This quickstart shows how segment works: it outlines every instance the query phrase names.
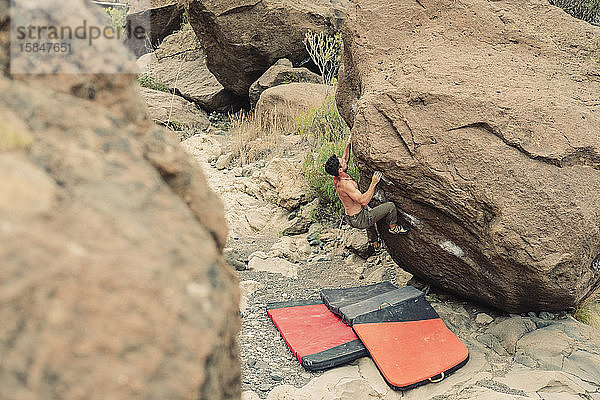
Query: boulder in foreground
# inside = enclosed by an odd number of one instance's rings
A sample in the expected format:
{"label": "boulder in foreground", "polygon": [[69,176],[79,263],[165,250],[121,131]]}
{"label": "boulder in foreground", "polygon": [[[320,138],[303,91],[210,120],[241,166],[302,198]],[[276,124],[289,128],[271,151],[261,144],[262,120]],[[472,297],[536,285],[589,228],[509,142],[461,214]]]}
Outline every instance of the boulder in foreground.
{"label": "boulder in foreground", "polygon": [[[14,80],[8,73],[8,7],[0,0],[0,174],[0,334],[0,398],[64,400],[87,399],[238,399],[240,374],[237,339],[239,321],[237,280],[221,255],[226,240],[227,229],[220,200],[207,187],[202,171],[185,155],[178,142],[146,118],[143,102],[136,93],[135,75],[118,74],[99,75],[71,74],[46,76],[24,75]],[[75,27],[82,15],[89,24],[102,25],[102,11],[89,1],[73,0],[49,9],[44,19],[46,25],[57,21]],[[120,42],[97,39],[116,67],[127,63],[126,50]],[[93,46],[81,46],[76,56],[88,63],[106,62]]]}

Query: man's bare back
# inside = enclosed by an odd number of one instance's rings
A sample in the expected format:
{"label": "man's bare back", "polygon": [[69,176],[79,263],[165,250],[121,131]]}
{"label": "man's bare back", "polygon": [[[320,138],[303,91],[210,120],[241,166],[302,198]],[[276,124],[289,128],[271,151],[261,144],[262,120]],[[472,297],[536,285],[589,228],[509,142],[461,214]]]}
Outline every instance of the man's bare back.
{"label": "man's bare back", "polygon": [[333,179],[335,189],[344,207],[346,215],[352,216],[359,213],[363,207],[359,202],[354,200],[348,193],[350,191],[358,191],[358,184],[345,172],[340,174],[340,176]]}

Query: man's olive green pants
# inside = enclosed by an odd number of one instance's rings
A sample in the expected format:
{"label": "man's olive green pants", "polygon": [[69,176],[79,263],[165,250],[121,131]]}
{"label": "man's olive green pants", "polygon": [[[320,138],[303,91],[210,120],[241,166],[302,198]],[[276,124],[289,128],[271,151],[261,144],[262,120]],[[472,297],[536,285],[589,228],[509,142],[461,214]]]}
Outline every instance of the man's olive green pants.
{"label": "man's olive green pants", "polygon": [[395,204],[392,202],[388,202],[371,209],[369,206],[364,206],[359,213],[351,216],[345,215],[348,222],[352,227],[360,229],[366,229],[368,238],[371,243],[377,241],[378,237],[376,226],[377,222],[385,217],[385,221],[388,226],[397,223],[397,212]]}

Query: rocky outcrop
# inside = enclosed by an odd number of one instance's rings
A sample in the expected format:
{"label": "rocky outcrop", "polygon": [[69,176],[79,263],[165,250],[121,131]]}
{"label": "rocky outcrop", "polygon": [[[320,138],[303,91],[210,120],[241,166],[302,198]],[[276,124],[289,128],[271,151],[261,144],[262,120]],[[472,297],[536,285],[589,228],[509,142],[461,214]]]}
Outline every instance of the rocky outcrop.
{"label": "rocky outcrop", "polygon": [[289,133],[297,130],[296,120],[301,114],[313,109],[321,106],[328,96],[333,95],[334,91],[333,87],[324,84],[304,83],[291,83],[283,85],[275,86],[264,91],[262,93],[255,109],[255,113],[261,122],[261,127],[276,132],[282,132]]}
{"label": "rocky outcrop", "polygon": [[156,60],[148,66],[148,74],[187,100],[195,103],[208,112],[217,111],[222,112],[229,111],[242,101],[227,91],[223,87],[206,67],[204,51],[201,47],[193,31],[188,29],[176,32],[166,38],[155,52]]}
{"label": "rocky outcrop", "polygon": [[[152,52],[153,48],[159,45],[162,40],[170,34],[180,28],[182,23],[183,7],[179,5],[177,0],[130,0],[130,7],[126,17],[125,28],[127,33],[124,43],[137,58],[146,53]],[[144,33],[138,35],[135,30],[139,33]]]}
{"label": "rocky outcrop", "polygon": [[[192,398],[229,399],[238,397],[240,371],[237,346],[239,324],[237,280],[220,255],[228,232],[218,197],[208,189],[202,171],[190,161],[176,140],[146,119],[143,103],[136,93],[134,74],[25,76],[13,79],[4,67],[0,71],[0,238],[0,360],[0,399],[75,399]],[[83,46],[80,55],[90,62],[107,62],[97,47],[127,53],[121,43],[98,38],[98,46]],[[91,24],[100,25],[101,10],[86,0],[68,2]],[[8,24],[6,1],[0,1],[0,60],[7,60]],[[62,8],[38,5],[38,24],[69,20]],[[125,58],[113,57],[110,63],[126,63]]]}
{"label": "rocky outcrop", "polygon": [[321,77],[306,68],[294,68],[291,62],[286,59],[277,60],[277,63],[271,67],[255,82],[251,86],[249,90],[249,98],[252,106],[256,105],[263,91],[269,88],[283,84],[289,83],[300,82],[313,83],[317,84],[322,83]]}
{"label": "rocky outcrop", "polygon": [[313,0],[300,2],[288,0],[234,0],[222,1],[200,0],[186,0],[186,10],[191,24],[207,54],[207,66],[225,88],[240,96],[247,97],[249,86],[280,58],[287,58],[295,65],[308,58],[303,42],[306,31],[311,30],[315,32],[330,32],[341,26],[349,0]]}
{"label": "rocky outcrop", "polygon": [[392,256],[404,268],[421,278],[468,298],[510,311],[563,309],[576,306],[600,286],[600,215],[597,210],[597,195],[600,191],[600,145],[597,134],[600,123],[600,106],[597,99],[600,88],[596,58],[600,29],[566,15],[543,0],[502,2],[446,0],[387,2],[385,7],[377,0],[358,0],[345,25],[343,64],[337,96],[342,115],[353,128],[353,144],[365,185],[375,169],[386,173],[380,185],[379,200],[394,200],[414,228],[408,236],[394,237],[383,235]]}
{"label": "rocky outcrop", "polygon": [[206,112],[198,108],[195,104],[188,101],[177,95],[141,87],[140,92],[146,103],[151,118],[158,124],[168,126],[176,130],[192,128],[201,129],[206,129],[210,124]]}
{"label": "rocky outcrop", "polygon": [[282,158],[274,158],[268,164],[263,171],[260,172],[260,177],[272,187],[277,193],[277,204],[288,210],[292,210],[300,206],[300,204],[308,202],[309,198],[309,187],[302,173],[302,162],[298,160]]}

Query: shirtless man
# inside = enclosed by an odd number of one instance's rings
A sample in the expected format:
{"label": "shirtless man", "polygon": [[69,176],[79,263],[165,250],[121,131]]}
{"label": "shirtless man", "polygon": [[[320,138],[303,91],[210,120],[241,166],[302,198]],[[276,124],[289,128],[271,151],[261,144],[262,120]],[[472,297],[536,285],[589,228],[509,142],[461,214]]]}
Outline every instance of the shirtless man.
{"label": "shirtless man", "polygon": [[397,224],[397,211],[394,202],[388,202],[371,209],[368,205],[374,194],[376,186],[382,177],[382,173],[378,171],[374,173],[369,188],[365,193],[361,193],[358,189],[358,184],[346,173],[350,154],[351,137],[350,135],[343,155],[340,159],[336,155],[332,155],[325,164],[325,168],[326,172],[333,176],[333,180],[336,191],[344,207],[348,222],[353,227],[367,230],[367,235],[369,240],[376,252],[380,251],[381,244],[378,239],[378,235],[376,227],[377,222],[384,218],[389,227],[389,232],[393,234],[406,234],[409,230]]}

